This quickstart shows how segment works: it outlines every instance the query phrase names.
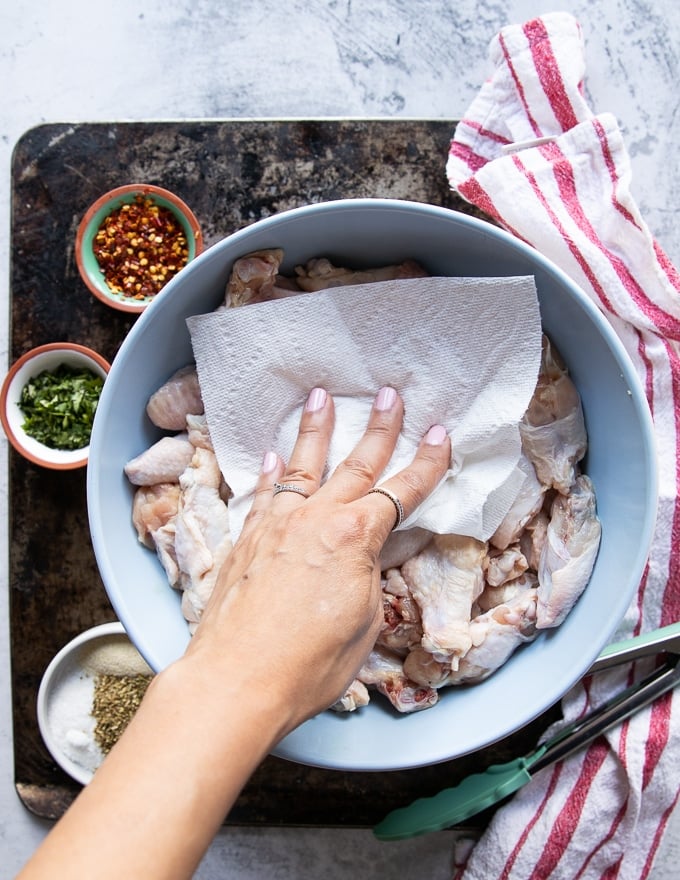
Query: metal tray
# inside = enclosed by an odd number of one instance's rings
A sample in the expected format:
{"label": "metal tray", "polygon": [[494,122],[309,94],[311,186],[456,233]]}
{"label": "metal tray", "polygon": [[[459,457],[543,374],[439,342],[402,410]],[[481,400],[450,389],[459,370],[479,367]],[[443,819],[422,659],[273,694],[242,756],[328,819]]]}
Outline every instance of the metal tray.
{"label": "metal tray", "polygon": [[[133,182],[156,183],[174,191],[192,207],[202,225],[207,247],[235,230],[273,213],[313,202],[352,197],[404,198],[479,213],[450,192],[444,171],[453,124],[445,121],[408,120],[226,121],[52,124],[29,130],[16,145],[12,161],[11,294],[10,359],[14,360],[33,346],[57,340],[86,343],[111,360],[137,317],[112,310],[91,296],[79,277],[74,260],[74,241],[81,216],[98,195],[115,186]],[[115,619],[96,566],[89,536],[84,471],[54,472],[34,466],[9,449],[9,572],[15,786],[25,806],[40,817],[59,818],[81,788],[55,765],[41,741],[35,707],[40,678],[52,657],[67,641],[86,628]],[[533,724],[489,749],[436,767],[381,773],[325,771],[270,757],[255,772],[226,821],[244,825],[372,826],[393,808],[452,785],[469,774],[524,752],[558,711],[556,707]]]}

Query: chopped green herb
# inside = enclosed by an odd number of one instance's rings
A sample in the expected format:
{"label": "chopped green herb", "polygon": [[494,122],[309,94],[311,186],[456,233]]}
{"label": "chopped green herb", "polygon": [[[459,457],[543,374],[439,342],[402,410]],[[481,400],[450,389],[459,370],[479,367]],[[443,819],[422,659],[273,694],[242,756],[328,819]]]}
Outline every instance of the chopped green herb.
{"label": "chopped green herb", "polygon": [[93,421],[103,384],[103,379],[89,369],[75,368],[62,363],[53,371],[44,371],[29,380],[22,390],[19,406],[25,418],[22,428],[27,434],[50,448],[64,450],[81,449],[89,444]]}

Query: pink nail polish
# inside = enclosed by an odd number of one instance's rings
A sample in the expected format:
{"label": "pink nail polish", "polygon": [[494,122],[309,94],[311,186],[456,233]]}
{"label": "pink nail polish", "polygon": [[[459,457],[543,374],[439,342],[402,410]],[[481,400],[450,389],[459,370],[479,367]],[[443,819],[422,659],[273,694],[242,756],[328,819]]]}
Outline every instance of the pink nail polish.
{"label": "pink nail polish", "polygon": [[321,410],[326,403],[327,395],[326,391],[322,388],[316,388],[312,389],[308,397],[305,407],[307,412],[313,412]]}
{"label": "pink nail polish", "polygon": [[276,453],[270,451],[265,454],[262,465],[262,473],[267,474],[271,473],[276,467],[278,462],[278,457]]}
{"label": "pink nail polish", "polygon": [[438,425],[434,425],[429,429],[424,438],[424,443],[428,445],[441,446],[444,442],[447,436],[447,432],[444,426]]}
{"label": "pink nail polish", "polygon": [[395,389],[389,386],[384,386],[379,391],[375,400],[375,409],[379,411],[387,411],[391,409],[396,401],[397,395]]}

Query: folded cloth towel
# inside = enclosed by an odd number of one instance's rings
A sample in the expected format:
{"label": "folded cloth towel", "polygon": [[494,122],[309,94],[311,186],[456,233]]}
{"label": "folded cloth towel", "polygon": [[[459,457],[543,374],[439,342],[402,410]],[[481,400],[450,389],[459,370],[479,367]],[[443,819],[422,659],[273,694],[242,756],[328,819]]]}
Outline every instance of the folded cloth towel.
{"label": "folded cloth towel", "polygon": [[[647,391],[657,438],[660,475],[658,521],[645,574],[616,637],[623,638],[680,620],[680,436],[680,306],[678,273],[651,235],[631,195],[629,159],[616,121],[611,114],[593,115],[584,98],[585,54],[580,24],[568,13],[554,13],[501,30],[489,47],[495,70],[455,130],[445,171],[453,189],[552,260],[574,279],[602,310],[622,340]],[[677,763],[680,752],[680,693],[667,695],[572,758],[542,771],[496,815],[456,875],[467,880],[502,878],[646,878],[679,792]],[[579,683],[562,701],[566,722],[596,706],[644,671],[640,662],[629,668],[600,673]]]}

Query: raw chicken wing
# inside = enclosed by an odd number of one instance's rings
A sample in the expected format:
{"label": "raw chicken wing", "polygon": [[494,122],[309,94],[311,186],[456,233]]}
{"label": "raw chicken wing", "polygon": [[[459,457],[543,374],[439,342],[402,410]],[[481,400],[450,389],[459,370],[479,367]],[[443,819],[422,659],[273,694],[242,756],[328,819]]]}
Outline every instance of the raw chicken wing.
{"label": "raw chicken wing", "polygon": [[434,705],[438,700],[437,691],[429,687],[420,686],[408,679],[404,672],[402,661],[397,655],[379,647],[375,647],[358,673],[357,678],[367,686],[374,687],[381,693],[388,698],[390,702],[399,712],[406,713],[425,709]]}
{"label": "raw chicken wing", "polygon": [[370,698],[368,690],[364,684],[356,678],[351,684],[343,696],[334,704],[330,707],[335,711],[340,712],[350,712],[354,711],[358,708],[368,705]]}
{"label": "raw chicken wing", "polygon": [[195,448],[190,441],[186,433],[162,438],[138,456],[127,463],[124,468],[125,473],[132,484],[139,486],[151,486],[159,483],[178,482],[181,475],[192,460]]}
{"label": "raw chicken wing", "polygon": [[519,645],[536,638],[536,614],[537,592],[534,588],[521,592],[505,604],[496,607],[471,621],[470,629],[473,645],[461,660],[457,670],[452,671],[446,683],[451,684],[475,683],[483,680],[502,666]]}
{"label": "raw chicken wing", "polygon": [[455,669],[458,660],[472,646],[469,631],[470,616],[473,603],[483,590],[484,584],[483,566],[487,548],[486,544],[470,537],[451,535],[436,535],[422,552],[402,565],[401,572],[420,608],[423,628],[422,646],[438,660],[450,663]]}
{"label": "raw chicken wing", "polygon": [[546,336],[544,336],[540,371],[536,389],[526,413],[519,425],[524,451],[535,467],[538,478],[545,487],[553,487],[565,495],[578,475],[577,464],[586,452],[587,438],[580,397],[559,355]]}
{"label": "raw chicken wing", "polygon": [[341,286],[362,284],[390,280],[426,277],[428,273],[417,263],[411,259],[399,264],[386,266],[374,269],[356,270],[334,266],[327,258],[310,259],[304,266],[297,266],[295,270],[297,285],[304,291],[311,292]]}
{"label": "raw chicken wing", "polygon": [[188,414],[203,414],[204,408],[196,368],[192,364],[179,369],[151,396],[147,404],[146,411],[148,416],[153,423],[162,429],[176,431],[184,431],[186,427],[186,418]]}
{"label": "raw chicken wing", "polygon": [[[267,301],[300,292],[296,285],[288,285],[279,275],[279,270],[284,254],[283,249],[273,248],[250,253],[236,260],[233,266],[226,290],[225,301],[226,307],[235,307]],[[293,290],[287,289],[292,286]]]}
{"label": "raw chicken wing", "polygon": [[516,466],[523,474],[524,478],[519,491],[510,509],[489,542],[499,549],[503,550],[518,539],[524,528],[531,519],[541,508],[544,500],[545,488],[538,479],[535,468],[523,451]]}
{"label": "raw chicken wing", "polygon": [[139,487],[136,491],[133,500],[133,522],[140,542],[151,549],[155,549],[154,534],[170,520],[176,516],[179,504],[180,488],[178,483],[171,482]]}
{"label": "raw chicken wing", "polygon": [[385,542],[381,551],[379,562],[381,571],[398,567],[421,551],[431,540],[433,533],[420,527],[395,531],[391,532]]}
{"label": "raw chicken wing", "polygon": [[528,563],[518,544],[514,544],[501,551],[490,551],[486,558],[485,575],[487,584],[493,587],[497,587],[520,576],[529,568]]}
{"label": "raw chicken wing", "polygon": [[545,543],[539,564],[538,575],[539,580],[537,622],[539,628],[557,626],[562,622],[588,583],[599,547],[601,532],[601,526],[596,514],[596,500],[591,480],[585,475],[578,477],[568,496],[557,495],[553,503]]}
{"label": "raw chicken wing", "polygon": [[418,606],[414,598],[407,589],[404,595],[395,595],[388,590],[386,580],[383,592],[383,610],[384,618],[381,630],[377,638],[377,643],[397,653],[404,653],[416,645],[419,645],[422,637],[422,628]]}
{"label": "raw chicken wing", "polygon": [[192,624],[198,623],[214,586],[215,581],[224,561],[232,548],[228,519],[227,506],[220,496],[222,476],[214,454],[208,450],[197,448],[191,463],[180,479],[181,497],[175,524],[175,548],[183,591],[182,608],[185,618]]}

